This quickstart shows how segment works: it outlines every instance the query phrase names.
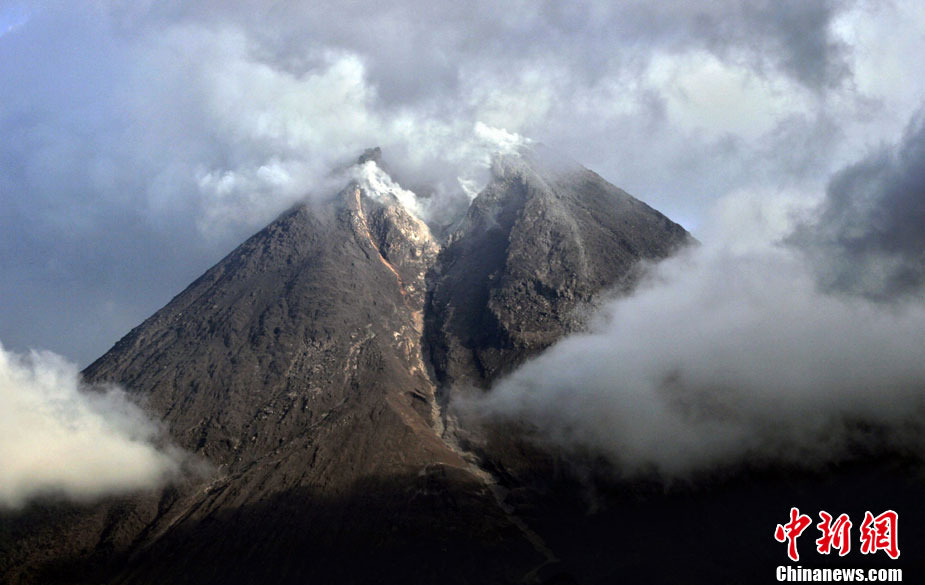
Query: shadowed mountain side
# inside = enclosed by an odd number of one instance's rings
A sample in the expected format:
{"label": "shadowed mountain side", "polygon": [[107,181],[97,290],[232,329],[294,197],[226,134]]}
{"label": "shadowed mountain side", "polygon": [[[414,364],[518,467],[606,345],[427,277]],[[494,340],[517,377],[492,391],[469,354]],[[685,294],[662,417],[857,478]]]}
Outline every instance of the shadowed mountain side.
{"label": "shadowed mountain side", "polygon": [[[486,486],[461,471],[436,464],[413,476],[368,478],[333,492],[306,486],[278,492],[253,502],[246,493],[257,488],[273,470],[247,475],[246,479],[214,486],[187,514],[175,519],[164,534],[155,535],[145,530],[132,545],[99,546],[89,559],[77,547],[32,573],[25,581],[47,584],[66,583],[198,584],[203,583],[251,584],[261,582],[285,584],[323,583],[362,583],[407,582],[477,583],[490,574],[492,583],[516,583],[544,561],[496,506],[485,506]],[[124,514],[135,506],[135,502],[112,502],[112,514]],[[182,496],[171,490],[163,495],[161,506],[173,507]],[[20,519],[22,533],[26,533],[36,518]],[[93,515],[90,508],[70,515]]]}
{"label": "shadowed mountain side", "polygon": [[[243,583],[263,582],[284,583],[327,582],[350,583],[515,583],[534,573],[540,583],[726,583],[735,584],[776,583],[775,570],[780,565],[838,569],[902,568],[905,582],[918,582],[925,573],[925,560],[918,553],[925,545],[925,517],[920,503],[922,483],[908,474],[912,462],[887,458],[873,470],[867,463],[842,465],[814,473],[798,470],[746,471],[699,486],[594,482],[595,488],[548,469],[550,479],[542,499],[515,492],[506,498],[525,522],[544,535],[562,562],[546,565],[509,524],[505,529],[497,507],[485,517],[481,487],[449,468],[436,466],[414,477],[362,481],[338,496],[322,497],[309,488],[294,489],[242,507],[226,507],[230,487],[213,489],[203,505],[150,546],[130,555],[119,542],[119,530],[108,531],[89,560],[74,543],[64,543],[46,534],[45,543],[57,552],[52,562],[23,575],[8,574],[8,583]],[[848,514],[853,521],[851,553],[846,557],[815,553],[816,528],[810,527],[799,540],[800,563],[788,563],[785,545],[773,540],[774,525],[785,522],[791,505],[818,520],[818,510]],[[867,509],[876,513],[889,509],[899,511],[901,558],[893,562],[882,552],[872,555],[859,554],[859,521]],[[92,517],[102,526],[108,519],[90,507],[59,506],[36,507],[5,525],[25,545],[36,545],[35,526],[58,514]],[[137,502],[126,499],[110,503],[110,518],[137,510]],[[176,491],[166,492],[164,502],[177,499]],[[149,500],[152,510],[157,510],[157,499]]]}
{"label": "shadowed mountain side", "polygon": [[448,387],[458,382],[483,387],[583,324],[587,308],[603,292],[627,292],[634,283],[634,269],[640,261],[663,259],[693,239],[681,226],[576,163],[559,161],[542,145],[522,156],[497,157],[493,167],[494,179],[473,202],[465,218],[450,237],[432,277],[429,336],[437,378]]}
{"label": "shadowed mountain side", "polygon": [[[494,161],[492,181],[474,202],[445,247],[431,276],[432,291],[426,335],[440,388],[439,401],[446,403],[472,386],[484,388],[568,334],[583,328],[594,304],[607,296],[629,292],[636,283],[641,263],[661,260],[694,240],[680,225],[576,163],[561,158],[542,145],[519,156],[502,156]],[[499,425],[461,418],[451,425],[456,440],[506,487],[513,490],[548,481],[547,469],[570,467],[560,454],[522,439],[526,430],[509,421]]]}
{"label": "shadowed mountain side", "polygon": [[[777,583],[777,566],[840,569],[888,569],[902,569],[902,582],[921,582],[925,574],[925,507],[920,506],[924,480],[920,462],[886,454],[880,457],[840,464],[814,471],[790,468],[730,470],[728,475],[691,484],[681,483],[668,486],[658,482],[616,482],[606,469],[601,476],[579,482],[566,475],[545,486],[541,498],[534,492],[512,493],[508,499],[527,523],[546,538],[547,545],[563,560],[555,569],[585,585],[603,585],[622,582],[667,585],[690,583],[748,585]],[[900,559],[892,560],[882,551],[869,555],[860,553],[861,525],[866,510],[876,514],[891,509],[898,512]],[[853,523],[850,534],[851,552],[842,558],[835,549],[828,556],[817,552],[819,511],[848,515]],[[800,558],[795,564],[787,558],[787,545],[774,540],[775,525],[787,523],[793,505],[813,521],[797,541]]]}

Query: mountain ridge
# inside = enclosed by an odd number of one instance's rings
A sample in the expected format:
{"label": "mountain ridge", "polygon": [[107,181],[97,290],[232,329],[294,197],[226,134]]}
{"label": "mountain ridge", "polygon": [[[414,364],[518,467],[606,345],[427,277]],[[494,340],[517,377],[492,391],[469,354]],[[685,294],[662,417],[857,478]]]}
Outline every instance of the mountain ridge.
{"label": "mountain ridge", "polygon": [[[555,555],[505,501],[505,490],[485,468],[483,456],[463,448],[447,428],[446,402],[457,386],[487,387],[496,378],[581,325],[580,309],[612,287],[629,289],[637,261],[663,258],[690,240],[684,229],[580,166],[554,166],[529,155],[496,157],[491,180],[442,247],[395,193],[372,193],[354,180],[330,202],[295,206],[248,239],[83,371],[86,381],[121,383],[165,424],[173,441],[213,465],[213,477],[79,509],[65,522],[21,540],[14,564],[46,582],[71,582],[66,568],[95,566],[98,582],[250,582],[258,578],[294,583],[311,574],[342,582],[365,582],[383,571],[394,581],[429,574],[448,582],[516,582],[540,580],[539,568],[554,565]],[[67,562],[31,553],[66,535],[77,550]],[[383,569],[368,571],[352,565],[344,550],[367,550]],[[379,164],[375,148],[360,157],[358,164]],[[512,451],[506,444],[490,457],[503,461]],[[301,550],[316,550],[311,559],[300,558]],[[426,548],[430,555],[408,554]],[[454,575],[440,575],[450,565]]]}

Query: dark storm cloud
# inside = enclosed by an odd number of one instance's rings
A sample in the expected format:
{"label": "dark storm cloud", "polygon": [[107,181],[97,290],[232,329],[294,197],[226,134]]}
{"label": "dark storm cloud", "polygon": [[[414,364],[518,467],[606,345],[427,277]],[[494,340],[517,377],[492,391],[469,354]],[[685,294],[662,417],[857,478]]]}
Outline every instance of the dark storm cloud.
{"label": "dark storm cloud", "polygon": [[[674,125],[664,88],[647,79],[652,58],[702,52],[766,78],[785,77],[814,92],[844,77],[845,52],[831,34],[837,4],[730,0],[711,3],[591,2],[315,2],[234,0],[229,2],[97,2],[79,5],[48,1],[21,1],[5,18],[16,26],[0,35],[0,197],[2,206],[0,338],[12,348],[47,347],[88,362],[230,248],[306,193],[330,191],[329,171],[371,145],[381,145],[399,180],[454,198],[462,191],[457,176],[475,183],[484,175],[485,152],[497,146],[495,128],[532,137],[561,149],[645,197],[671,215],[695,216],[698,205],[752,173],[756,150],[732,137],[702,136]],[[475,136],[476,122],[488,130]]]}
{"label": "dark storm cloud", "polygon": [[921,297],[925,283],[925,120],[920,114],[910,124],[900,143],[894,147],[884,148],[836,174],[828,186],[825,199],[814,220],[803,223],[790,240],[807,253],[819,271],[823,285],[828,289],[866,295],[881,300],[904,296]]}
{"label": "dark storm cloud", "polygon": [[706,14],[696,21],[711,45],[721,51],[735,50],[739,46],[748,47],[748,54],[760,67],[779,66],[803,84],[816,89],[841,84],[850,74],[847,47],[832,35],[830,25],[841,3],[827,1],[805,2],[799,0],[769,1],[726,6],[726,11]]}

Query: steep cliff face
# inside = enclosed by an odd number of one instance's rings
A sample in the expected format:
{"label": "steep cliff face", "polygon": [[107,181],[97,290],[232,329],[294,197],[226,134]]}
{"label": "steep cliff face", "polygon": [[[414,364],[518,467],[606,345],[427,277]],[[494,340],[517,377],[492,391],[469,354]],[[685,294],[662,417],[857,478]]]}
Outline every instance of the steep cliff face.
{"label": "steep cliff face", "polygon": [[[0,540],[5,562],[0,571],[12,582],[190,583],[419,582],[468,583],[537,581],[556,555],[503,498],[503,491],[476,455],[459,448],[441,406],[457,387],[488,386],[492,380],[582,324],[582,311],[606,290],[630,287],[637,262],[663,258],[689,240],[683,228],[578,165],[559,163],[543,150],[497,159],[492,180],[442,247],[410,207],[414,202],[377,167],[378,152],[368,151],[358,162],[365,172],[327,204],[294,207],[240,246],[85,370],[88,381],[121,383],[163,421],[174,441],[210,464],[208,473],[161,491],[84,506],[44,504],[7,523]],[[521,452],[518,465],[532,464]]]}

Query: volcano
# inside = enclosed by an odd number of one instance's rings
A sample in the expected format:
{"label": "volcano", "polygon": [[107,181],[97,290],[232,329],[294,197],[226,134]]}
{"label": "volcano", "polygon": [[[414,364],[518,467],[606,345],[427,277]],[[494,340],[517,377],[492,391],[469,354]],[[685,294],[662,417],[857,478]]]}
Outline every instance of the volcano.
{"label": "volcano", "polygon": [[[630,289],[638,262],[664,258],[691,240],[684,228],[587,170],[540,147],[494,158],[490,181],[444,238],[436,238],[382,168],[379,149],[370,149],[356,162],[356,178],[328,202],[297,205],[247,240],[82,372],[88,383],[120,383],[167,427],[171,441],[190,452],[208,468],[162,490],[83,505],[44,503],[8,523],[4,531],[3,569],[9,582],[188,583],[420,582],[469,583],[532,581],[559,559],[505,500],[507,490],[485,462],[488,454],[465,447],[446,407],[457,389],[488,388],[494,380],[582,325],[586,310],[602,297]],[[496,466],[518,442],[506,442],[496,449]],[[529,469],[530,455],[517,453],[515,462]]]}

